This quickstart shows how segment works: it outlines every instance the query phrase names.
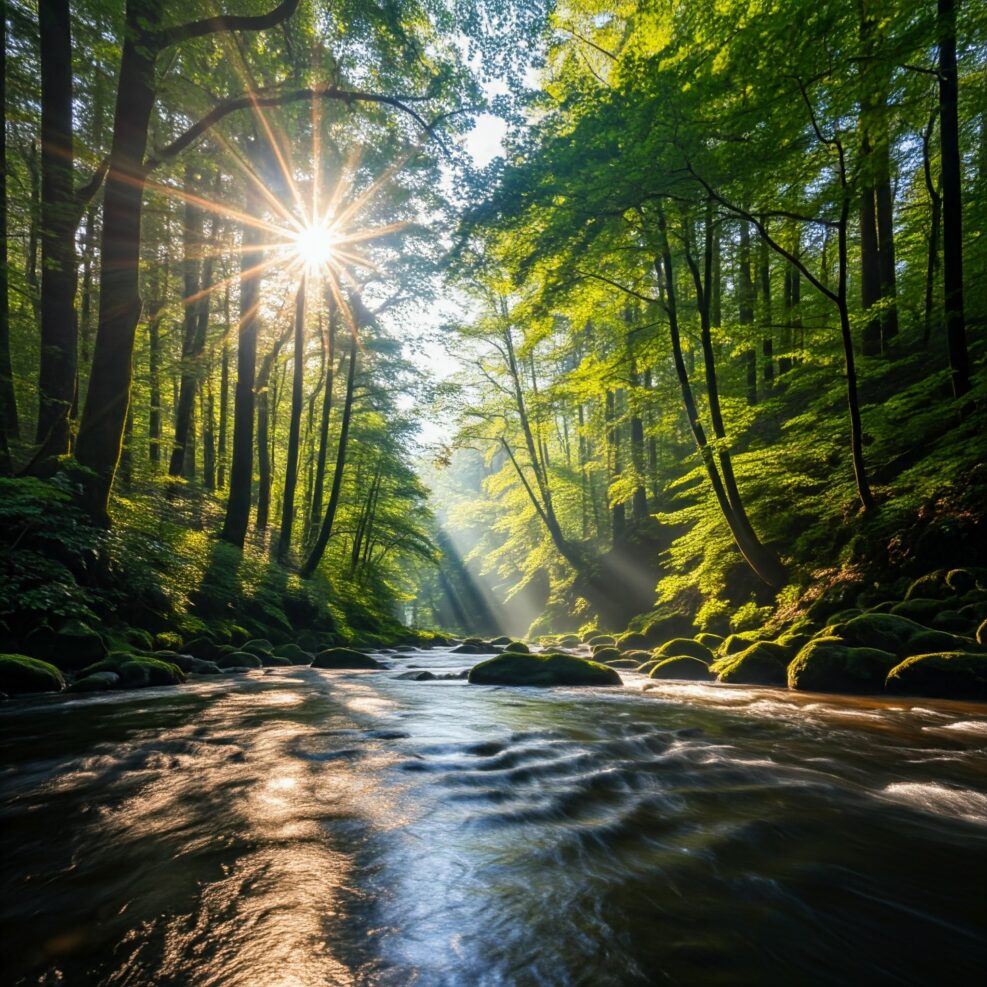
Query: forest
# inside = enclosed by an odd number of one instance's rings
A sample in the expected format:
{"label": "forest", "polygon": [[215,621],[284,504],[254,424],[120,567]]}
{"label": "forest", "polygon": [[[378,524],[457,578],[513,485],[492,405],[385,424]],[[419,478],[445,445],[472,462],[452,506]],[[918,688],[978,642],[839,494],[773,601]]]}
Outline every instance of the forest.
{"label": "forest", "polygon": [[2,983],[325,986],[977,983],[987,962],[987,746],[987,4],[951,0],[0,0],[0,820],[10,847],[0,861]]}

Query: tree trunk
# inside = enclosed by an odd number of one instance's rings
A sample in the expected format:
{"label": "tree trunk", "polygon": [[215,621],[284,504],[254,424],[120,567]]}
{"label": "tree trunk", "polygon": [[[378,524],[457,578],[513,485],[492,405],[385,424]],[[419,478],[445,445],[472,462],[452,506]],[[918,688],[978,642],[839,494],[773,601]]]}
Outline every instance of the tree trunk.
{"label": "tree trunk", "polygon": [[940,147],[942,172],[943,282],[947,344],[954,397],[958,398],[969,391],[970,387],[963,295],[962,198],[962,183],[958,120],[958,88],[956,54],[956,10],[959,0],[938,0]]}
{"label": "tree trunk", "polygon": [[203,423],[203,486],[208,491],[214,491],[216,483],[215,420],[214,398],[211,381],[207,379],[205,389],[200,388],[200,413]]}
{"label": "tree trunk", "polygon": [[327,353],[322,407],[318,439],[318,448],[313,485],[313,490],[306,543],[311,542],[317,526],[322,519],[322,504],[328,445],[329,425],[333,393],[335,348],[335,313],[331,299],[327,297],[327,338],[325,342]]}
{"label": "tree trunk", "polygon": [[[249,521],[253,472],[253,456],[256,366],[260,283],[259,267],[263,259],[263,232],[248,222],[242,225],[243,252],[241,258],[239,323],[237,335],[237,375],[234,400],[234,421],[229,492],[226,515],[220,538],[242,549]],[[258,216],[262,210],[262,196],[252,183],[247,182],[245,209],[247,216]]]}
{"label": "tree trunk", "polygon": [[[2,438],[1,460],[6,452],[6,440],[19,438],[19,424],[10,352],[9,319],[8,241],[7,231],[8,219],[7,165],[6,142],[6,25],[7,7],[6,0],[0,0],[0,434]],[[4,469],[5,473],[9,468],[9,460]]]}
{"label": "tree trunk", "polygon": [[941,186],[937,186],[933,178],[931,158],[931,142],[938,113],[932,113],[923,136],[923,170],[926,189],[930,200],[930,226],[929,230],[925,288],[923,343],[927,346],[931,337],[933,318],[936,273],[939,267],[939,241],[941,226],[941,211],[942,207]]}
{"label": "tree trunk", "polygon": [[154,99],[154,74],[157,51],[150,47],[144,32],[157,26],[160,17],[159,0],[128,0],[126,16],[126,33],[122,53],[109,166],[105,183],[100,256],[99,318],[88,391],[79,431],[76,457],[92,474],[84,483],[82,502],[95,521],[108,525],[108,500],[121,449],[121,443],[130,397],[135,329],[141,309],[138,287],[142,201],[146,172],[143,162]]}
{"label": "tree trunk", "polygon": [[[742,221],[740,225],[739,267],[738,278],[738,322],[741,327],[741,333],[752,334],[754,319],[754,285],[751,274],[751,255],[749,223]],[[752,338],[750,344],[745,350],[743,359],[745,368],[747,403],[752,406],[756,405],[758,400],[757,385],[757,368],[756,349]]]}
{"label": "tree trunk", "polygon": [[149,460],[155,467],[160,463],[161,455],[162,419],[160,377],[160,326],[162,319],[162,307],[160,302],[156,302],[149,323],[149,380],[150,398],[148,435],[149,441]]}
{"label": "tree trunk", "polygon": [[41,68],[41,325],[38,415],[34,464],[40,465],[51,458],[70,451],[70,414],[75,398],[77,367],[78,326],[75,305],[77,266],[74,236],[78,215],[74,200],[72,110],[73,100],[70,9],[68,0],[44,0],[39,9]]}
{"label": "tree trunk", "polygon": [[336,513],[340,499],[355,385],[356,366],[358,349],[356,333],[354,329],[350,348],[346,390],[337,451],[336,464],[328,506],[317,537],[309,555],[301,569],[302,578],[310,578],[321,560],[331,535]]}
{"label": "tree trunk", "polygon": [[230,360],[229,347],[230,320],[229,291],[227,286],[224,303],[225,317],[225,332],[222,344],[219,410],[217,464],[217,488],[224,489],[226,478],[227,442],[228,424]]}
{"label": "tree trunk", "polygon": [[278,560],[283,563],[287,558],[290,547],[295,509],[294,505],[298,468],[301,419],[304,401],[304,358],[305,340],[304,331],[306,279],[303,274],[297,293],[295,310],[293,359],[294,365],[288,442],[280,533],[278,548]]}
{"label": "tree trunk", "polygon": [[774,380],[773,332],[770,260],[769,247],[766,241],[762,238],[759,245],[758,260],[758,266],[761,300],[761,322],[763,327],[762,346],[763,365],[762,370],[765,389],[769,394],[773,388]]}

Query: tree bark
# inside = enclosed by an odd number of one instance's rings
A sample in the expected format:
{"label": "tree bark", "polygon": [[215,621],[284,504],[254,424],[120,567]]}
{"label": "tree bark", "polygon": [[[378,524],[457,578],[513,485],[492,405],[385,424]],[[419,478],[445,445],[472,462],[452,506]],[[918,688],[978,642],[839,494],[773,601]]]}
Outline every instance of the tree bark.
{"label": "tree bark", "polygon": [[966,337],[963,290],[962,185],[958,119],[958,87],[956,53],[956,19],[958,0],[938,0],[940,137],[942,180],[943,258],[942,263],[947,344],[954,397],[958,398],[970,391],[969,364]]}
{"label": "tree bark", "polygon": [[70,451],[70,414],[76,393],[78,326],[75,305],[77,270],[74,235],[78,214],[74,199],[72,111],[73,93],[70,8],[68,0],[45,0],[39,7],[41,66],[41,326],[39,382],[39,406],[36,435],[37,450],[32,466],[40,466],[47,460]]}
{"label": "tree bark", "polygon": [[337,451],[336,464],[328,506],[317,537],[307,558],[301,569],[302,578],[311,577],[323,556],[331,534],[341,494],[343,474],[345,466],[348,437],[352,413],[358,346],[356,332],[354,328],[350,349],[346,389]]}
{"label": "tree bark", "polygon": [[301,420],[304,401],[304,359],[305,341],[304,330],[306,279],[303,274],[297,293],[294,320],[293,375],[291,405],[280,533],[277,553],[279,562],[286,561],[290,547],[295,509],[295,494],[297,482]]}
{"label": "tree bark", "polygon": [[931,142],[938,113],[932,113],[923,135],[923,171],[925,184],[930,203],[930,218],[925,286],[923,343],[927,345],[931,337],[934,306],[936,273],[939,267],[939,242],[941,226],[941,213],[942,207],[941,186],[937,186],[932,173],[931,150]]}
{"label": "tree bark", "polygon": [[[8,215],[6,130],[6,29],[7,7],[6,0],[0,0],[0,432],[2,444],[0,459],[4,459],[7,448],[7,439],[17,439],[19,435],[19,423],[10,352],[8,257],[8,239],[7,235]],[[7,464],[0,464],[4,472],[9,471],[9,455]]]}
{"label": "tree bark", "polygon": [[306,542],[311,542],[317,526],[322,519],[322,504],[328,445],[329,424],[333,394],[335,349],[335,312],[331,298],[327,295],[327,322],[325,347],[327,352],[323,398],[318,438],[318,448]]}
{"label": "tree bark", "polygon": [[[738,288],[738,321],[742,332],[752,333],[754,320],[754,285],[751,274],[751,257],[750,232],[748,222],[742,221],[740,225]],[[750,344],[745,350],[743,359],[745,370],[747,403],[752,406],[756,405],[758,400],[756,347],[752,338]]]}

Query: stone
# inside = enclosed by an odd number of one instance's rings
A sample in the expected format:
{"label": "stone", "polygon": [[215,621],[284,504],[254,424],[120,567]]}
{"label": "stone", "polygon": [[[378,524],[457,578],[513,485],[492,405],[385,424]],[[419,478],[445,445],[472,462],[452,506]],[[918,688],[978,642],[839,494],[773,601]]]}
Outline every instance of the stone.
{"label": "stone", "polygon": [[387,667],[372,657],[361,652],[346,648],[339,647],[327,649],[318,653],[313,660],[312,667],[320,669],[377,669]]}
{"label": "stone", "polygon": [[689,638],[675,638],[666,642],[654,651],[654,658],[677,657],[686,656],[698,659],[709,665],[714,661],[714,653],[705,645],[696,640]]}
{"label": "stone", "polygon": [[655,662],[649,673],[649,677],[653,679],[695,681],[710,681],[712,677],[709,666],[706,662],[699,658],[683,655],[664,658]]}
{"label": "stone", "polygon": [[732,684],[783,686],[786,682],[786,669],[791,653],[787,647],[776,642],[766,641],[759,641],[739,652],[722,656],[710,666],[710,672],[716,675],[718,682]]}
{"label": "stone", "polygon": [[74,693],[84,693],[108,691],[122,686],[120,675],[114,671],[104,670],[84,677],[77,680],[67,690]]}
{"label": "stone", "polygon": [[61,691],[65,686],[65,680],[60,670],[49,662],[18,654],[0,654],[0,691],[10,696],[24,694]]}
{"label": "stone", "polygon": [[619,674],[615,670],[597,662],[575,656],[552,653],[533,655],[506,652],[472,667],[467,680],[472,684],[531,686],[602,686],[622,684]]}
{"label": "stone", "polygon": [[261,658],[250,652],[240,651],[222,656],[217,662],[218,668],[226,670],[233,668],[255,669],[263,667]]}
{"label": "stone", "polygon": [[886,688],[890,692],[951,699],[987,700],[987,655],[964,652],[946,652],[912,656],[892,668],[887,675]]}
{"label": "stone", "polygon": [[821,637],[814,639],[802,649],[788,667],[787,678],[789,687],[796,690],[862,694],[882,691],[888,673],[898,661],[894,654],[885,650],[869,647],[851,647],[841,639]]}

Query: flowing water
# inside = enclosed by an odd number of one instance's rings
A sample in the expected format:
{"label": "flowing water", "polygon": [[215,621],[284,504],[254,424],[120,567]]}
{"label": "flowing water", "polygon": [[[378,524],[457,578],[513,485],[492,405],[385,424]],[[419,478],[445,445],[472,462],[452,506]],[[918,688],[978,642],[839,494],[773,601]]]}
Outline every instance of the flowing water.
{"label": "flowing water", "polygon": [[465,667],[463,657],[439,650],[391,657],[392,671],[330,672],[295,667],[201,681],[183,688],[22,701],[0,709],[0,927],[4,984],[316,986],[320,985],[981,984],[987,964],[987,707],[952,703],[808,696],[770,690],[669,684],[643,693],[641,677],[627,676],[623,690],[509,689],[395,679],[408,666],[450,671]]}

